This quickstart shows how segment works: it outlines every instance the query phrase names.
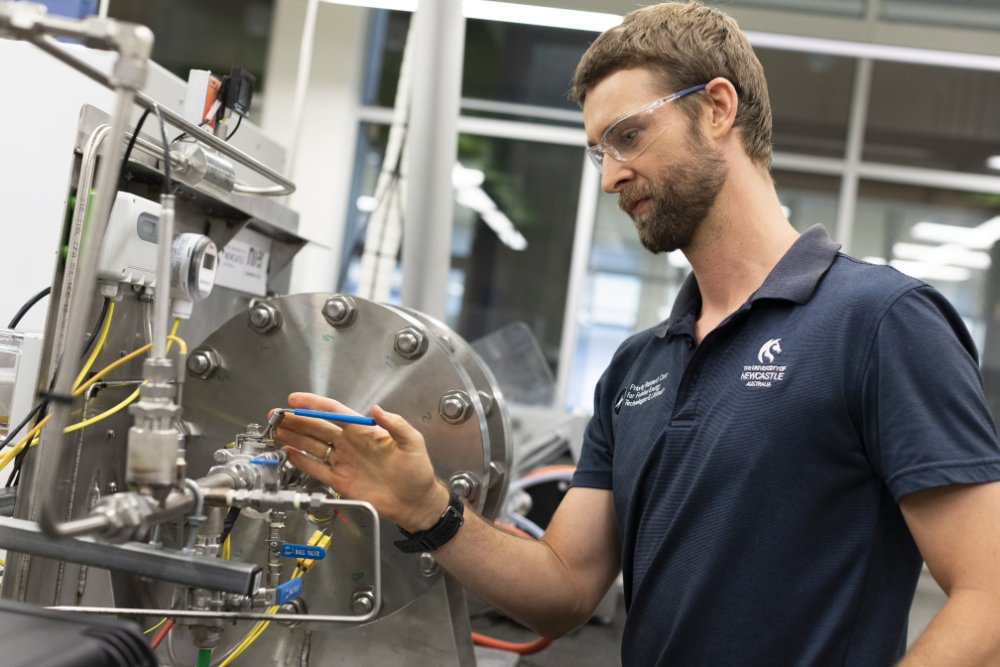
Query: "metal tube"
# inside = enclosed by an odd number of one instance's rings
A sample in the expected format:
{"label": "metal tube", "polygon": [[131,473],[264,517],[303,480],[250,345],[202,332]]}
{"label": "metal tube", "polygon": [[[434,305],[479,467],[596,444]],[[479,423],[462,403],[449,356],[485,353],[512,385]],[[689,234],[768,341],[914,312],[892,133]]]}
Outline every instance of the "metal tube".
{"label": "metal tube", "polygon": [[[161,105],[160,109],[165,121],[188,133],[188,135],[226,155],[277,185],[275,188],[257,188],[250,186],[238,186],[237,190],[246,194],[253,194],[275,196],[291,194],[296,190],[294,183],[257,160],[215,136],[168,108]],[[43,37],[35,37],[31,42],[60,61],[72,67],[94,81],[111,89],[115,88],[111,77],[66,51],[54,40]],[[156,101],[139,91],[135,97],[135,102],[145,109],[151,109]]]}
{"label": "metal tube", "polygon": [[110,545],[88,538],[68,540],[54,540],[40,532],[38,527],[32,521],[4,518],[0,520],[0,545],[11,551],[16,551],[136,574],[185,585],[226,591],[251,596],[260,585],[261,568],[252,564],[206,558],[177,551],[166,550],[140,543],[130,543],[122,545]]}
{"label": "metal tube", "polygon": [[[100,162],[97,178],[97,198],[90,224],[89,235],[85,233],[77,281],[80,287],[70,306],[67,321],[64,354],[56,372],[51,413],[51,424],[43,431],[38,460],[38,489],[59,489],[59,471],[64,452],[63,429],[67,426],[72,403],[69,398],[76,373],[75,360],[79,358],[84,344],[83,338],[87,328],[95,290],[88,288],[96,283],[98,266],[96,259],[103,241],[112,205],[116,194],[120,151],[125,122],[135,97],[134,90],[123,88],[117,92],[109,133],[110,141],[105,156]],[[39,496],[37,504],[29,509],[29,516],[35,516],[45,532],[51,536],[60,536],[58,524],[60,518],[55,515],[51,493]]]}
{"label": "metal tube", "polygon": [[165,609],[118,608],[108,607],[78,607],[65,605],[45,607],[48,609],[102,615],[143,616],[166,616],[174,618],[194,618],[236,620],[257,620],[332,623],[364,623],[376,617],[380,610],[380,604],[364,615],[332,615],[279,613],[269,614],[262,612],[232,612]]}
{"label": "metal tube", "polygon": [[174,210],[175,196],[164,192],[160,199],[161,209],[157,226],[157,267],[153,309],[153,342],[152,357],[157,358],[165,358],[169,325],[169,313],[172,245],[174,233]]}

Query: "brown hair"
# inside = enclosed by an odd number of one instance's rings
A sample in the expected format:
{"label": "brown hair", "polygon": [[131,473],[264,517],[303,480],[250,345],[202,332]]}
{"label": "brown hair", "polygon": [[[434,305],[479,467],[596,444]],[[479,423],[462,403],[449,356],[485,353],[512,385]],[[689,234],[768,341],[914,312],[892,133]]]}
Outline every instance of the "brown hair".
{"label": "brown hair", "polygon": [[[635,10],[626,15],[621,24],[604,32],[590,45],[577,67],[572,81],[571,97],[582,106],[588,91],[603,79],[619,70],[634,67],[649,67],[659,72],[666,94],[707,82],[717,77],[727,78],[737,90],[739,101],[735,123],[748,156],[755,162],[769,168],[771,163],[772,119],[767,86],[762,66],[734,19],[723,12],[705,6],[696,0],[689,3],[667,2]],[[693,118],[698,114],[697,95],[678,100]]]}

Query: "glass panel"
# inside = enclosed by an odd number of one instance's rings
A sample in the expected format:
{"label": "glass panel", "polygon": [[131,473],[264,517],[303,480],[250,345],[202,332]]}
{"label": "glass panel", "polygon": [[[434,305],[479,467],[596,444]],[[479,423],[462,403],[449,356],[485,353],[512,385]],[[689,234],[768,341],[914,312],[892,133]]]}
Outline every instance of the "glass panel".
{"label": "glass panel", "polygon": [[[740,5],[768,8],[845,16],[863,16],[869,0],[741,0]],[[732,11],[734,2],[711,2],[707,3],[718,6],[725,11]]]}
{"label": "glass panel", "polygon": [[882,0],[883,4],[881,18],[888,20],[896,20],[919,23],[925,23],[937,26],[945,25],[986,29],[994,29],[1000,26],[1000,3],[995,0]]}
{"label": "glass panel", "polygon": [[[456,200],[446,322],[471,342],[513,322],[525,322],[533,330],[554,373],[557,364],[584,152],[581,148],[522,141],[462,135],[459,140],[459,160],[464,169],[456,178]],[[388,128],[364,123],[360,133],[352,209],[349,213],[345,247],[348,256],[340,283],[342,291],[357,292],[367,212],[378,204],[372,198],[386,143]],[[393,287],[390,299],[398,302],[400,292],[398,280]]]}
{"label": "glass panel", "polygon": [[876,263],[888,262],[901,271],[932,284],[942,292],[957,309],[969,328],[979,348],[983,349],[993,308],[986,303],[987,286],[997,281],[991,255],[995,241],[1000,238],[1000,203],[996,196],[869,182],[861,182],[851,254]]}
{"label": "glass panel", "polygon": [[850,58],[768,49],[755,49],[764,68],[768,82],[774,125],[774,150],[784,152],[842,158],[845,154],[847,129],[854,74],[855,60]]}
{"label": "glass panel", "polygon": [[463,135],[459,139],[459,159],[464,168],[482,172],[482,184],[457,190],[452,268],[463,275],[461,309],[452,325],[467,340],[474,340],[518,320],[527,323],[540,342],[543,353],[555,374],[562,330],[582,166],[585,158],[581,148],[531,142]]}
{"label": "glass panel", "polygon": [[[577,106],[567,98],[572,72],[595,34],[588,32],[479,20],[467,20],[466,25],[462,96],[467,99],[470,113],[504,117],[524,116],[531,109],[490,108],[489,101],[500,102],[504,105],[526,105],[570,112],[569,116],[562,118],[542,115],[538,120],[576,123],[580,122]],[[363,98],[366,104],[392,106],[411,14],[404,12],[373,11],[370,51],[374,56]]]}
{"label": "glass panel", "polygon": [[988,158],[1000,154],[1000,73],[876,61],[873,70],[873,79],[863,157],[866,161],[936,168],[963,172],[998,173],[987,166]]}
{"label": "glass panel", "polygon": [[109,3],[109,17],[139,23],[150,27],[156,36],[152,57],[155,61],[186,81],[190,69],[209,69],[218,74],[228,74],[232,66],[242,67],[256,76],[255,91],[263,90],[266,63],[272,20],[274,0],[214,0],[208,3],[201,0],[116,0]]}
{"label": "glass panel", "polygon": [[[568,408],[590,412],[594,386],[617,348],[628,336],[665,320],[668,316],[679,288],[690,267],[683,254],[653,255],[640,245],[631,220],[617,207],[617,195],[602,194],[599,198],[588,273],[581,294],[577,348],[574,355],[567,396]],[[774,175],[780,199],[796,229],[802,231],[816,224],[823,224],[831,233],[835,225],[840,178],[778,171]]]}

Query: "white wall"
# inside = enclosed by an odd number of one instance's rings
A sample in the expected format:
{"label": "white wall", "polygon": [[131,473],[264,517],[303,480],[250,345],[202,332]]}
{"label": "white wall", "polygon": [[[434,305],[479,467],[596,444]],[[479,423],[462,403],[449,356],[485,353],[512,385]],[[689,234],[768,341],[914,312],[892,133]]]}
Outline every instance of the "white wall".
{"label": "white wall", "polygon": [[[335,287],[351,182],[356,137],[364,42],[369,10],[320,2],[318,8],[315,39],[300,142],[290,172],[298,190],[290,197],[289,206],[300,213],[299,234],[315,242],[300,251],[293,263],[290,292],[332,291]],[[262,126],[267,133],[290,146],[294,136],[292,125],[293,104],[303,24],[306,13],[306,0],[277,0],[269,54]]]}

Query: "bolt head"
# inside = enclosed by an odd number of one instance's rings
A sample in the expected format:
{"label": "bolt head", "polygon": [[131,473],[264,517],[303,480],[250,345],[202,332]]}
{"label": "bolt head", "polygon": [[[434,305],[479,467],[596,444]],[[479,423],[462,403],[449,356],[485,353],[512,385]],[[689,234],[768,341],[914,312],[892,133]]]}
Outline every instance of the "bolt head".
{"label": "bolt head", "polygon": [[438,572],[439,568],[432,554],[425,552],[418,555],[418,568],[421,574],[427,577],[432,576]]}
{"label": "bolt head", "polygon": [[472,404],[467,394],[462,391],[451,391],[442,396],[439,402],[439,412],[446,421],[453,424],[458,424],[464,422],[471,416],[472,410]]}
{"label": "bolt head", "polygon": [[370,613],[374,608],[374,598],[370,591],[362,591],[354,594],[352,598],[352,606],[351,604],[352,613],[356,615],[362,615]]}
{"label": "bolt head", "polygon": [[398,332],[395,336],[394,341],[394,347],[395,351],[405,358],[410,360],[417,359],[425,353],[428,345],[426,336],[419,329],[412,327],[406,327]]}
{"label": "bolt head", "polygon": [[325,319],[333,326],[337,327],[350,325],[356,319],[357,313],[357,305],[355,300],[349,296],[341,295],[336,295],[325,301],[322,309],[322,313]]}
{"label": "bolt head", "polygon": [[208,349],[204,349],[193,352],[187,359],[186,365],[189,372],[199,378],[206,379],[210,377],[221,365],[221,361],[218,355],[214,350]]}
{"label": "bolt head", "polygon": [[250,310],[248,320],[250,327],[259,333],[264,334],[278,329],[282,323],[281,314],[272,304],[263,302],[255,304]]}

